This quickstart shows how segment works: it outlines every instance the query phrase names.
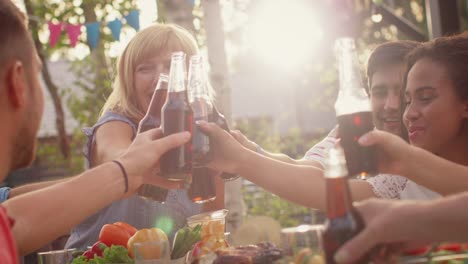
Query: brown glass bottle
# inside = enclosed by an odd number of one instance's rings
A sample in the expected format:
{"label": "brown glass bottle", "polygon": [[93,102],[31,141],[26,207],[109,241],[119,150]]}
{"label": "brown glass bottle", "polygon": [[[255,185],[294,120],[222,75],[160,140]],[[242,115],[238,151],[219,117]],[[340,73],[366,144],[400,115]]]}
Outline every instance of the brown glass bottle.
{"label": "brown glass bottle", "polygon": [[[190,106],[193,112],[193,117],[195,122],[200,121],[209,121],[209,115],[212,111],[212,101],[208,89],[208,85],[205,71],[204,70],[203,60],[201,55],[195,55],[190,58],[188,78],[188,90]],[[212,160],[212,153],[210,143],[210,138],[195,125],[192,136],[192,167],[203,167]]]}
{"label": "brown glass bottle", "polygon": [[[193,117],[193,113],[189,105],[187,92],[185,84],[185,54],[182,52],[177,52],[172,55],[167,98],[161,112],[161,124],[163,136],[167,136],[173,134],[185,131],[192,133],[194,124]],[[160,161],[161,175],[169,180],[180,181],[189,181],[191,176],[192,164],[192,142],[191,141],[179,147],[171,149],[162,156]]]}
{"label": "brown glass bottle", "polygon": [[356,176],[364,179],[375,175],[377,171],[375,149],[374,147],[364,147],[358,144],[358,140],[362,135],[370,131],[374,128],[372,121],[371,105],[362,83],[354,40],[350,38],[341,38],[336,41],[336,45],[339,73],[339,79],[340,87],[337,100],[336,99],[335,107],[339,129],[338,134],[342,146],[344,150],[349,176]]}
{"label": "brown glass bottle", "polygon": [[[326,183],[327,211],[327,219],[325,223],[325,229],[323,235],[323,244],[325,253],[326,263],[331,264],[335,263],[333,256],[341,246],[360,232],[364,227],[363,219],[353,207],[348,183],[347,172],[343,151],[341,147],[338,146],[330,150],[326,165],[325,177]],[[365,258],[356,263],[367,263]]]}
{"label": "brown glass bottle", "polygon": [[216,191],[214,179],[215,175],[217,172],[211,169],[204,167],[199,168],[193,168],[192,173],[192,182],[188,191],[189,198],[195,203],[205,203],[216,199]]}
{"label": "brown glass bottle", "polygon": [[[141,120],[138,127],[138,133],[141,133],[151,129],[159,127],[161,122],[161,110],[162,106],[166,100],[167,91],[168,83],[168,76],[164,74],[160,74],[159,78],[149,106],[145,116]],[[142,197],[163,203],[166,199],[169,190],[156,186],[147,184],[143,184],[138,191],[138,195]]]}

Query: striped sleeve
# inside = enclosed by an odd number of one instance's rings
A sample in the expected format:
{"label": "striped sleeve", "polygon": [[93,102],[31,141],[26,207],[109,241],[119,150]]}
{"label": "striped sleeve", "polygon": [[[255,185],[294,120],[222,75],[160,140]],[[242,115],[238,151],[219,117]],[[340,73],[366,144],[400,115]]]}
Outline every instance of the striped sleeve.
{"label": "striped sleeve", "polygon": [[315,145],[309,150],[308,150],[303,158],[305,160],[311,160],[319,162],[323,167],[326,156],[330,148],[334,147],[337,141],[337,126],[330,131],[330,132],[324,139]]}

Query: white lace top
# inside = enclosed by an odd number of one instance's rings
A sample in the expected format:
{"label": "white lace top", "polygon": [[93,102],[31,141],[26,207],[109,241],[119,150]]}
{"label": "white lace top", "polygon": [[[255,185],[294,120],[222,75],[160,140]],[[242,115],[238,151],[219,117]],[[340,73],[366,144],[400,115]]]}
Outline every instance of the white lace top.
{"label": "white lace top", "polygon": [[[440,198],[441,195],[426,188],[404,177],[396,175],[386,174],[380,174],[378,175],[367,180],[367,181],[372,187],[374,194],[378,197],[388,199],[417,200],[430,200]],[[305,155],[303,159],[317,161],[323,165],[326,154],[330,148],[332,148],[337,141],[337,127],[335,127],[324,139],[312,147]]]}

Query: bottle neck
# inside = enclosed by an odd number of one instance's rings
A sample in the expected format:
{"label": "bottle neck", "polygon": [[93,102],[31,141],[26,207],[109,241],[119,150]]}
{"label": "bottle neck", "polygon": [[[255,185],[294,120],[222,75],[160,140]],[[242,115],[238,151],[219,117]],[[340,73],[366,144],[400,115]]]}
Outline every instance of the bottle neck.
{"label": "bottle neck", "polygon": [[173,93],[182,92],[186,91],[185,80],[186,69],[185,68],[185,55],[183,55],[177,54],[172,57],[171,62],[171,67],[169,76],[168,91],[169,93]]}
{"label": "bottle neck", "polygon": [[371,111],[370,101],[365,91],[361,77],[358,58],[354,42],[354,40],[347,38],[337,40],[337,53],[339,77],[339,90],[338,97],[335,104],[335,108],[337,116],[347,114],[359,112]]}
{"label": "bottle neck", "polygon": [[338,64],[339,77],[340,85],[340,91],[345,91],[359,89],[363,89],[362,83],[357,53],[354,40],[350,38],[341,38],[343,39],[338,39],[336,43]]}
{"label": "bottle neck", "polygon": [[344,216],[352,212],[352,202],[348,182],[347,177],[336,177],[332,178],[327,176],[326,181],[327,203],[327,218],[331,219]]}

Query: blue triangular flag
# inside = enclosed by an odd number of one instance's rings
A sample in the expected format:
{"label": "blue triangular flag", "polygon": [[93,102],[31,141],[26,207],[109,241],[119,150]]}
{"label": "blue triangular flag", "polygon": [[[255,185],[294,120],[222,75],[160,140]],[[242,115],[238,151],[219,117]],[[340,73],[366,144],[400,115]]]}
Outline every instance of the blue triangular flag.
{"label": "blue triangular flag", "polygon": [[139,31],[140,26],[139,23],[139,10],[132,10],[134,11],[130,11],[130,12],[125,18],[127,22],[127,24],[134,28],[137,31]]}
{"label": "blue triangular flag", "polygon": [[91,23],[88,23],[84,26],[86,26],[87,36],[87,41],[88,45],[92,48],[97,48],[97,47],[99,40],[100,35],[99,28],[99,22],[95,22]]}
{"label": "blue triangular flag", "polygon": [[109,27],[115,40],[119,41],[120,39],[120,34],[122,26],[122,22],[118,19],[116,19],[108,23],[108,27]]}
{"label": "blue triangular flag", "polygon": [[187,0],[190,5],[193,6],[195,5],[195,0]]}

